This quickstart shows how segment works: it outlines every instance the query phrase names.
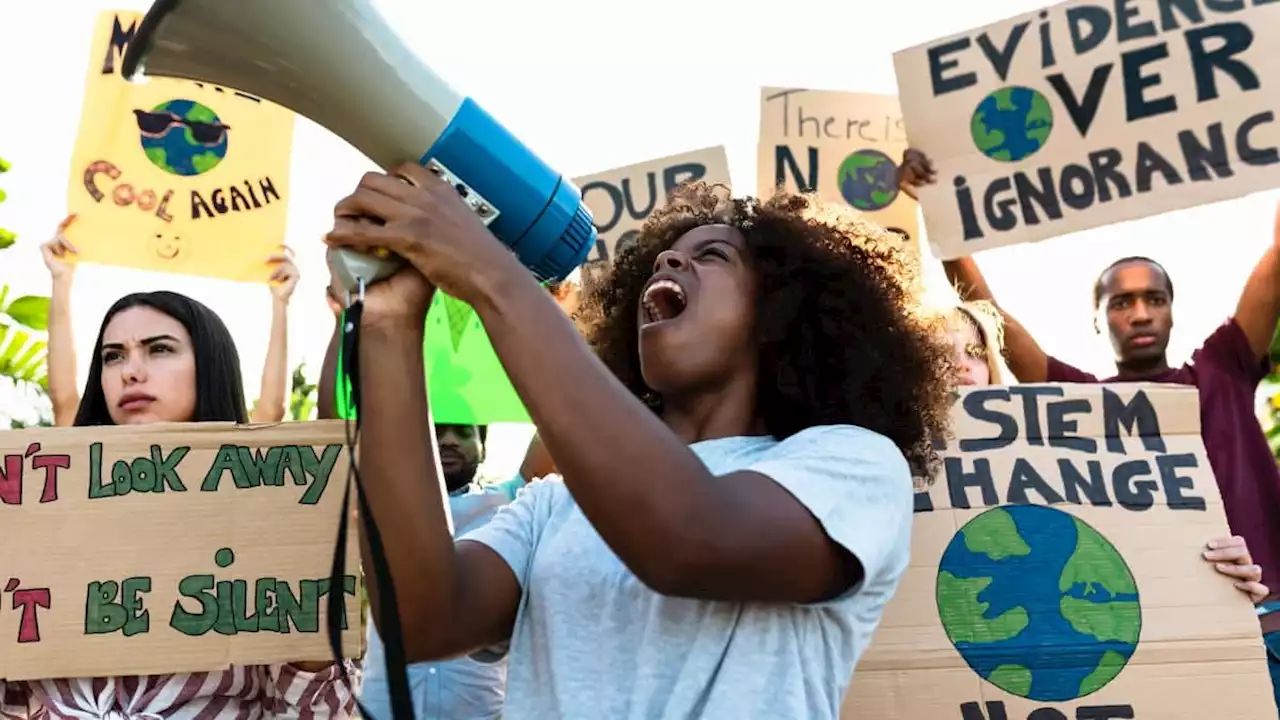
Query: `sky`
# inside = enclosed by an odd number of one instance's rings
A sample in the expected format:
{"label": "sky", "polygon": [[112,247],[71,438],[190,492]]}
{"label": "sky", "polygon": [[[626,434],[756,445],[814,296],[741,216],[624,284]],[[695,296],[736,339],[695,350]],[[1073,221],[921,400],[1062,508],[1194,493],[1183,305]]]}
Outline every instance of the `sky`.
{"label": "sky", "polygon": [[[473,97],[555,168],[567,176],[579,176],[707,146],[726,145],[733,181],[740,192],[753,193],[761,85],[896,93],[892,52],[1040,7],[1038,0],[985,0],[981,3],[902,0],[886,3],[810,0],[803,11],[788,12],[786,4],[699,3],[682,0],[606,3],[595,0],[470,0],[466,3],[374,0],[380,11],[418,54],[456,89]],[[1121,255],[1148,255],[1163,263],[1177,284],[1176,325],[1170,359],[1180,362],[1232,311],[1249,270],[1269,244],[1278,193],[1271,192],[1025,245],[982,252],[976,257],[1003,306],[1029,328],[1048,352],[1098,374],[1110,371],[1110,346],[1093,331],[1092,283],[1100,269]],[[61,0],[45,3],[0,3],[0,64],[0,154],[14,165],[0,181],[10,199],[0,206],[0,225],[20,234],[19,244],[0,255],[0,279],[21,292],[47,294],[50,284],[37,249],[63,215],[94,21],[103,10],[146,10],[148,1]],[[327,131],[301,118],[295,132],[287,242],[296,252],[302,275],[290,312],[290,367],[304,360],[313,371],[321,361],[333,321],[321,295],[327,282],[321,238],[331,223],[331,209],[373,164]],[[221,315],[236,337],[252,399],[266,350],[270,301],[266,287],[85,265],[76,274],[73,304],[81,381],[103,310],[127,291],[177,289],[206,303]],[[502,475],[519,462],[528,429],[507,427],[492,434],[488,474]],[[934,281],[940,274],[937,262],[927,262]]]}

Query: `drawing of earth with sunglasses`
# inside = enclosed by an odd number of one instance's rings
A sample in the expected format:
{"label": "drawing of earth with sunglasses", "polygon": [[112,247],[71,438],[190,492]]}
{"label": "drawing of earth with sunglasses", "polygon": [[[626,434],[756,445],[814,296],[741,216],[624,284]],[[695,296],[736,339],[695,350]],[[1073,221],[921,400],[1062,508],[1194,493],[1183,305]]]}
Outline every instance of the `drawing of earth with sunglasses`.
{"label": "drawing of earth with sunglasses", "polygon": [[215,168],[225,157],[228,145],[228,126],[222,123],[216,113],[205,105],[187,99],[174,99],[157,105],[152,111],[134,110],[142,147],[147,157],[155,166],[168,173],[186,177],[201,175]]}

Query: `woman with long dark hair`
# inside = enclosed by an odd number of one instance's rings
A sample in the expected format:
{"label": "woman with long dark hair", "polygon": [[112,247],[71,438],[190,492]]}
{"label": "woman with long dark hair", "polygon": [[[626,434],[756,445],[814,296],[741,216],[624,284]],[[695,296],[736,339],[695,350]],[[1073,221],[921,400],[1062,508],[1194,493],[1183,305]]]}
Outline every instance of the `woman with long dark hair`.
{"label": "woman with long dark hair", "polygon": [[[164,422],[247,422],[238,352],[226,325],[209,307],[180,294],[163,291],[131,294],[119,299],[106,313],[94,349],[94,358],[74,422],[75,426],[136,425]],[[50,679],[0,685],[0,716],[6,720],[45,718],[163,718],[167,720],[296,718],[319,720],[351,717],[355,696],[343,668],[331,662],[240,667],[219,672],[135,677]]]}
{"label": "woman with long dark hair", "polygon": [[[73,214],[62,222],[52,238],[41,246],[43,260],[49,271],[52,286],[48,311],[47,382],[54,424],[58,426],[71,426],[81,404],[76,382],[76,351],[72,323],[71,289],[76,267],[71,260],[77,251],[64,235],[64,231],[76,219]],[[271,321],[267,348],[257,401],[249,412],[249,421],[258,423],[277,422],[284,419],[289,395],[288,344],[288,308],[299,278],[299,273],[290,250],[281,245],[281,252],[270,255],[266,261],[271,270],[267,277],[271,300]]]}

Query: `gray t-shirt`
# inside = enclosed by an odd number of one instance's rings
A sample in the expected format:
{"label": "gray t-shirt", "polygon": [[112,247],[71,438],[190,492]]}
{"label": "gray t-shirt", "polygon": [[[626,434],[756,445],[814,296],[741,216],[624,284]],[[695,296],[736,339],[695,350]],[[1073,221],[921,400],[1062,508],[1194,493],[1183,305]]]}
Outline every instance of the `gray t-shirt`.
{"label": "gray t-shirt", "polygon": [[699,718],[714,720],[837,719],[842,697],[908,561],[913,501],[912,476],[903,454],[886,437],[856,426],[813,427],[780,442],[768,437],[736,437],[696,443],[690,447],[716,475],[747,469],[768,476],[789,491],[815,516],[830,537],[858,558],[865,570],[865,580],[838,599],[809,605],[716,602],[663,596],[648,589],[621,562],[586,519],[563,482],[553,478],[530,484],[486,525],[461,538],[490,546],[509,564],[524,591],[511,639],[505,720],[681,720]]}

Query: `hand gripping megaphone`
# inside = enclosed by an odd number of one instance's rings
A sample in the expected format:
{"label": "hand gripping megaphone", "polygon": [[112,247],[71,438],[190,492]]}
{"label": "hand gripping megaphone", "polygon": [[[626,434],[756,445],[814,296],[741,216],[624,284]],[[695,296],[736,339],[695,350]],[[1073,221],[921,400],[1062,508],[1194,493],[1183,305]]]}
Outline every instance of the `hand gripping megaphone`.
{"label": "hand gripping megaphone", "polygon": [[[347,141],[384,169],[414,159],[451,184],[491,230],[541,280],[560,280],[583,262],[597,238],[591,215],[574,183],[551,169],[474,101],[458,94],[408,49],[367,0],[157,0],[141,22],[123,58],[124,77],[146,75],[186,79],[230,88],[261,97],[311,119]],[[402,260],[386,253],[379,257],[342,250],[335,253],[335,270],[348,291],[388,276],[402,266]]]}

